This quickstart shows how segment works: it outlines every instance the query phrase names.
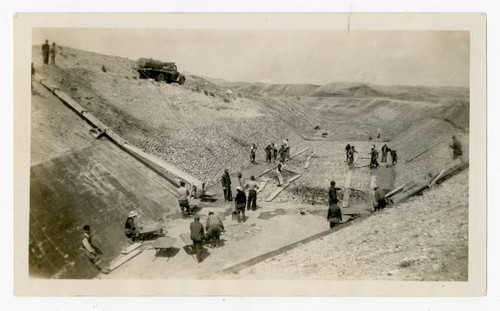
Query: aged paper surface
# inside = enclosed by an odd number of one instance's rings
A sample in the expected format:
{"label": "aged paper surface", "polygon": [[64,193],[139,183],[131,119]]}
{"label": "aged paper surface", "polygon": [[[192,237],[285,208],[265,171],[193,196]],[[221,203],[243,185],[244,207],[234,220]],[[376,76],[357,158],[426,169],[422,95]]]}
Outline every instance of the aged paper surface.
{"label": "aged paper surface", "polygon": [[[20,295],[88,295],[92,296],[133,295],[183,296],[187,295],[292,296],[476,296],[485,294],[486,278],[486,66],[486,26],[485,15],[479,14],[293,14],[17,14],[14,19],[14,68],[15,180],[14,230],[15,234],[14,265],[15,294]],[[299,31],[304,30],[339,30],[348,32],[365,31],[468,31],[470,42],[470,117],[469,150],[475,150],[470,154],[469,183],[468,275],[467,281],[444,282],[371,280],[341,281],[315,279],[301,280],[272,279],[267,280],[233,279],[222,275],[199,280],[191,278],[157,279],[136,277],[131,279],[113,278],[97,280],[46,279],[33,277],[28,272],[29,265],[30,221],[30,117],[29,65],[32,54],[33,36],[45,28],[128,29],[132,32],[148,29],[193,30],[232,30],[236,31],[261,30]]]}

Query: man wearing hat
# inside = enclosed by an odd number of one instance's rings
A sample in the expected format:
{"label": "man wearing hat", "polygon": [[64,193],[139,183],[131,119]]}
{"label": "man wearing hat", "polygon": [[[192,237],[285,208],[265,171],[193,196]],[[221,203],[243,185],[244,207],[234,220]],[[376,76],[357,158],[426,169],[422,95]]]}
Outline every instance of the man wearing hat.
{"label": "man wearing hat", "polygon": [[237,188],[236,186],[237,193],[235,199],[235,209],[237,215],[238,221],[238,222],[245,221],[245,217],[246,197],[245,192],[244,192],[242,187],[238,186]]}
{"label": "man wearing hat", "polygon": [[194,220],[190,225],[190,237],[193,242],[193,248],[196,252],[196,256],[199,264],[202,260],[201,254],[203,249],[203,242],[204,238],[205,238],[203,225],[200,222],[200,218],[199,214],[194,216]]}
{"label": "man wearing hat", "polygon": [[140,227],[135,225],[135,221],[138,215],[136,211],[131,211],[129,214],[125,224],[125,228],[124,232],[127,237],[131,243],[135,243],[136,240],[138,240],[140,233],[139,231]]}

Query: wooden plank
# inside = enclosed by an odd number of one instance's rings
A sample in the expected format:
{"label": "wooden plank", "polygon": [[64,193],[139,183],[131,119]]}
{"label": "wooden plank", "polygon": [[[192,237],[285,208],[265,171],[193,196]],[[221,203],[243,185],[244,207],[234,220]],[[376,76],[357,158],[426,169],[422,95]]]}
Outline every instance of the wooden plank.
{"label": "wooden plank", "polygon": [[258,188],[257,192],[258,193],[262,192],[265,188],[269,181],[270,180],[264,180],[266,181],[262,181],[259,186],[259,190]]}
{"label": "wooden plank", "polygon": [[[255,177],[260,177],[277,168],[277,165],[276,165],[272,167],[268,169],[267,169],[257,176]],[[305,149],[301,150],[298,152],[289,157],[289,159],[291,159],[296,156],[310,149],[310,147],[306,147]],[[290,171],[294,173],[297,173],[283,167],[283,163],[282,165],[282,168]]]}
{"label": "wooden plank", "polygon": [[312,153],[307,159],[305,165],[304,164],[304,169],[308,169],[308,168],[310,165],[312,157],[316,154],[314,153]]}
{"label": "wooden plank", "polygon": [[289,157],[289,159],[291,159],[297,156],[310,149],[310,146],[309,146],[305,148],[304,149],[297,152]]}
{"label": "wooden plank", "polygon": [[396,188],[385,195],[385,198],[388,198],[404,190],[405,187],[407,183],[404,184]]}
{"label": "wooden plank", "polygon": [[130,245],[126,248],[121,251],[121,255],[122,254],[126,255],[138,248],[143,244],[141,243],[135,243],[131,245]]}
{"label": "wooden plank", "polygon": [[431,149],[440,144],[442,143],[440,142],[438,143],[437,143],[420,153],[406,161],[405,164],[409,163],[410,162],[420,156],[431,150]]}
{"label": "wooden plank", "polygon": [[344,190],[344,195],[342,203],[342,207],[347,208],[348,206],[348,205],[350,194],[351,189],[350,188],[352,173],[352,171],[349,171],[347,175]]}
{"label": "wooden plank", "polygon": [[115,261],[112,262],[108,268],[111,271],[113,271],[125,263],[141,253],[142,253],[142,249],[139,248],[131,252],[126,255],[118,257]]}
{"label": "wooden plank", "polygon": [[265,260],[276,256],[281,254],[294,248],[318,239],[324,237],[350,225],[353,222],[346,222],[336,226],[333,228],[323,231],[301,240],[290,244],[269,252],[262,254],[250,259],[235,265],[226,268],[221,271],[227,273],[237,273],[242,270]]}
{"label": "wooden plank", "polygon": [[192,185],[196,185],[200,189],[203,182],[184,172],[172,165],[160,159],[141,150],[141,149],[127,143],[123,146],[131,152],[161,167],[167,171],[178,177],[183,180]]}
{"label": "wooden plank", "polygon": [[432,188],[436,183],[436,181],[440,179],[443,174],[444,174],[446,170],[444,169],[442,170],[441,170],[439,174],[432,179],[429,183],[429,188]]}
{"label": "wooden plank", "polygon": [[268,197],[265,201],[268,202],[272,201],[279,193],[283,190],[292,182],[302,176],[300,175],[298,175],[293,177],[287,181],[280,187]]}

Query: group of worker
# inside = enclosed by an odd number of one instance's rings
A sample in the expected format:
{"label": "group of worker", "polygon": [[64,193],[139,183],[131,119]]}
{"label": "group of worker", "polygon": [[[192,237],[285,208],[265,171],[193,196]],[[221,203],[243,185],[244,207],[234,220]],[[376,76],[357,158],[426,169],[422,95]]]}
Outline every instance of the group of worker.
{"label": "group of worker", "polygon": [[[255,176],[251,176],[249,181],[246,183],[243,182],[243,177],[241,172],[237,173],[238,180],[238,184],[236,188],[237,193],[234,198],[235,204],[235,214],[239,222],[246,221],[245,210],[251,210],[255,211],[257,207],[256,203],[257,201],[257,193],[259,189],[259,185],[255,178]],[[231,188],[231,179],[229,173],[226,168],[221,179],[222,186],[224,194],[224,201],[226,202],[233,201],[232,193]],[[248,190],[248,196],[246,195],[245,190]]]}
{"label": "group of worker", "polygon": [[[387,162],[387,158],[390,152],[390,154],[392,161],[392,165],[397,164],[397,154],[396,150],[389,148],[385,143],[381,149],[382,158],[381,156],[381,162]],[[354,145],[347,144],[345,148],[346,156],[346,161],[349,167],[354,164],[354,153],[358,153]],[[372,145],[370,152],[370,168],[377,168],[379,165],[378,161],[379,153],[375,145]]]}
{"label": "group of worker", "polygon": [[[266,163],[275,163],[276,161],[283,162],[290,157],[290,146],[288,138],[284,140],[279,149],[275,143],[269,143],[264,150],[265,152],[265,157]],[[256,156],[258,148],[254,142],[250,149],[250,160],[252,164],[256,164]]]}
{"label": "group of worker", "polygon": [[[53,42],[51,47],[49,44],[49,41],[47,40],[44,41],[46,42],[42,45],[43,63],[44,64],[49,65],[55,65],[56,50],[56,46],[55,42]],[[49,61],[49,55],[50,57],[50,64]]]}
{"label": "group of worker", "polygon": [[193,222],[190,223],[190,237],[193,242],[193,247],[196,254],[196,258],[199,264],[203,260],[202,256],[203,248],[203,244],[206,240],[210,242],[214,248],[220,246],[220,237],[221,233],[225,231],[223,223],[220,217],[216,215],[212,212],[209,212],[205,227],[201,224],[199,215],[195,215]]}

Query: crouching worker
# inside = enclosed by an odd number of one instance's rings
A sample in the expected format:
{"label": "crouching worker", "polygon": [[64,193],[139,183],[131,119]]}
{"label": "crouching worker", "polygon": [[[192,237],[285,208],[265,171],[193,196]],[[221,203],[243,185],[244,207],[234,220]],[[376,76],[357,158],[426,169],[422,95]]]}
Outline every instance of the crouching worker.
{"label": "crouching worker", "polygon": [[200,222],[200,218],[199,214],[194,216],[194,220],[190,225],[190,237],[193,242],[193,248],[196,252],[196,257],[199,264],[202,260],[201,254],[203,249],[203,244],[204,238],[205,238],[203,225]]}
{"label": "crouching worker", "polygon": [[246,196],[244,192],[242,187],[238,186],[237,188],[236,186],[237,194],[235,198],[235,211],[237,215],[238,222],[244,221],[246,220],[245,215],[246,200]]}
{"label": "crouching worker", "polygon": [[93,245],[92,245],[90,233],[90,226],[88,225],[84,225],[83,227],[84,235],[82,241],[82,245],[80,249],[83,253],[94,266],[101,272],[106,274],[110,272],[108,268],[102,268],[100,264],[101,261],[100,256],[100,251]]}
{"label": "crouching worker", "polygon": [[340,208],[337,203],[338,203],[338,199],[336,198],[335,198],[330,205],[327,215],[327,220],[329,221],[330,227],[331,228],[333,228],[342,221],[342,213]]}
{"label": "crouching worker", "polygon": [[205,228],[207,232],[207,239],[211,241],[213,247],[219,247],[220,245],[220,235],[222,231],[223,233],[224,227],[222,221],[219,217],[212,212],[209,212],[208,217]]}
{"label": "crouching worker", "polygon": [[139,239],[140,233],[139,228],[140,230],[140,226],[136,225],[135,221],[138,215],[136,211],[131,211],[129,214],[127,219],[125,223],[125,227],[124,232],[128,239],[129,238],[129,243],[134,243]]}

